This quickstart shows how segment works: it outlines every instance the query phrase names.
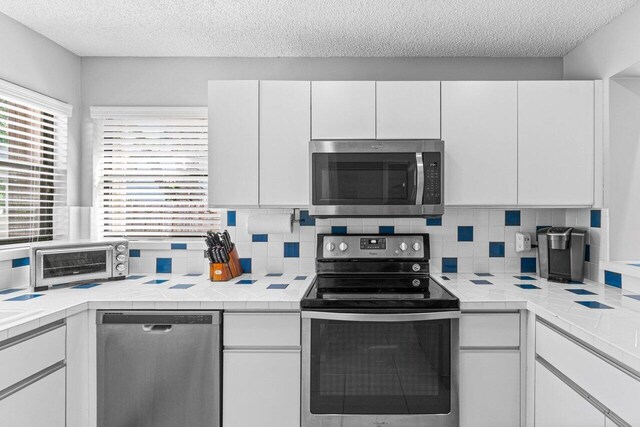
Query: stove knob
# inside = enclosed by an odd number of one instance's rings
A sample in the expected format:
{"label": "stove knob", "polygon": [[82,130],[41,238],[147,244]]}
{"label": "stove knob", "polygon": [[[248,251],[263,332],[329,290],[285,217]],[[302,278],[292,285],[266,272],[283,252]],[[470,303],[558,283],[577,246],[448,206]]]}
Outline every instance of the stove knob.
{"label": "stove knob", "polygon": [[116,250],[117,252],[121,252],[125,251],[126,247],[125,245],[121,244],[120,244],[116,246]]}
{"label": "stove knob", "polygon": [[421,247],[420,243],[416,242],[414,243],[413,243],[412,247],[414,251],[418,251],[422,248]]}
{"label": "stove knob", "polygon": [[331,242],[330,242],[326,244],[325,247],[328,251],[333,251],[335,248],[335,244]]}
{"label": "stove knob", "polygon": [[126,257],[124,254],[120,254],[116,256],[116,260],[119,262],[121,262],[125,261]]}
{"label": "stove knob", "polygon": [[339,247],[340,251],[344,251],[343,252],[347,250],[348,249],[348,245],[344,242],[343,242],[339,244]]}
{"label": "stove knob", "polygon": [[415,287],[416,287],[420,286],[421,282],[419,279],[415,279],[412,281],[412,285]]}
{"label": "stove knob", "polygon": [[116,270],[120,272],[123,272],[126,268],[127,267],[123,264],[117,264],[116,266]]}
{"label": "stove knob", "polygon": [[406,251],[408,247],[407,243],[403,242],[401,242],[399,246],[401,251]]}
{"label": "stove knob", "polygon": [[412,265],[412,269],[415,273],[416,272],[420,271],[421,267],[419,264],[414,264]]}

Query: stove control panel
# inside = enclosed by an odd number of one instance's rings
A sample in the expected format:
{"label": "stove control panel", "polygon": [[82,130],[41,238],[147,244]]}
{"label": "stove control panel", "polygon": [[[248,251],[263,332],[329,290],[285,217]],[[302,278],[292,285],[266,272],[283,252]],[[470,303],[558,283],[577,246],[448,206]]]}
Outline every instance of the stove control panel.
{"label": "stove control panel", "polygon": [[333,259],[356,258],[360,259],[389,258],[399,258],[420,259],[425,257],[424,242],[424,235],[387,235],[383,236],[377,235],[325,235],[319,238],[323,238],[322,247],[322,258],[327,259]]}

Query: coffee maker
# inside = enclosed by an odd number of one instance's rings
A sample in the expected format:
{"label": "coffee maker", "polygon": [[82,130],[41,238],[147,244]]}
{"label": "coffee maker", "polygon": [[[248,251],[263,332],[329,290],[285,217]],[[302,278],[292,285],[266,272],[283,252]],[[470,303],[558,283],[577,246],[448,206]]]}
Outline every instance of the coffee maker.
{"label": "coffee maker", "polygon": [[582,282],[584,279],[584,265],[587,231],[581,229],[570,227],[545,227],[537,230],[538,246],[538,268],[540,276],[551,281],[566,283],[569,282]]}

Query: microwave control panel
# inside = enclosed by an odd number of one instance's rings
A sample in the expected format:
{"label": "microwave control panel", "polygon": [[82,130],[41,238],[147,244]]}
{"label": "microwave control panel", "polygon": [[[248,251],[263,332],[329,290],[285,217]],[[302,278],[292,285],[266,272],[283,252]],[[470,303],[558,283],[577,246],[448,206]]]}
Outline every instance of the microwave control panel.
{"label": "microwave control panel", "polygon": [[442,163],[441,154],[437,152],[423,152],[424,181],[423,204],[428,205],[437,205],[441,203],[441,199],[442,187],[441,183],[442,169]]}

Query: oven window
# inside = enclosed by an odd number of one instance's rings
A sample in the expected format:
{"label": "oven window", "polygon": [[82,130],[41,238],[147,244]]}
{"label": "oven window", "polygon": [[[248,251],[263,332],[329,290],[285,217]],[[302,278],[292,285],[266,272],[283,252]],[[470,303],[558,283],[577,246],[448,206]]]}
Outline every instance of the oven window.
{"label": "oven window", "polygon": [[451,347],[450,342],[451,320],[408,322],[352,322],[312,319],[311,325],[310,390],[310,408],[312,414],[385,414],[390,415],[413,414],[446,414],[450,412],[451,402]]}
{"label": "oven window", "polygon": [[107,251],[103,250],[95,250],[91,251],[74,252],[55,254],[45,254],[42,259],[43,263],[43,279],[80,275],[95,273],[102,273],[107,271]]}
{"label": "oven window", "polygon": [[313,204],[318,205],[400,205],[415,204],[416,192],[416,153],[313,153]]}

